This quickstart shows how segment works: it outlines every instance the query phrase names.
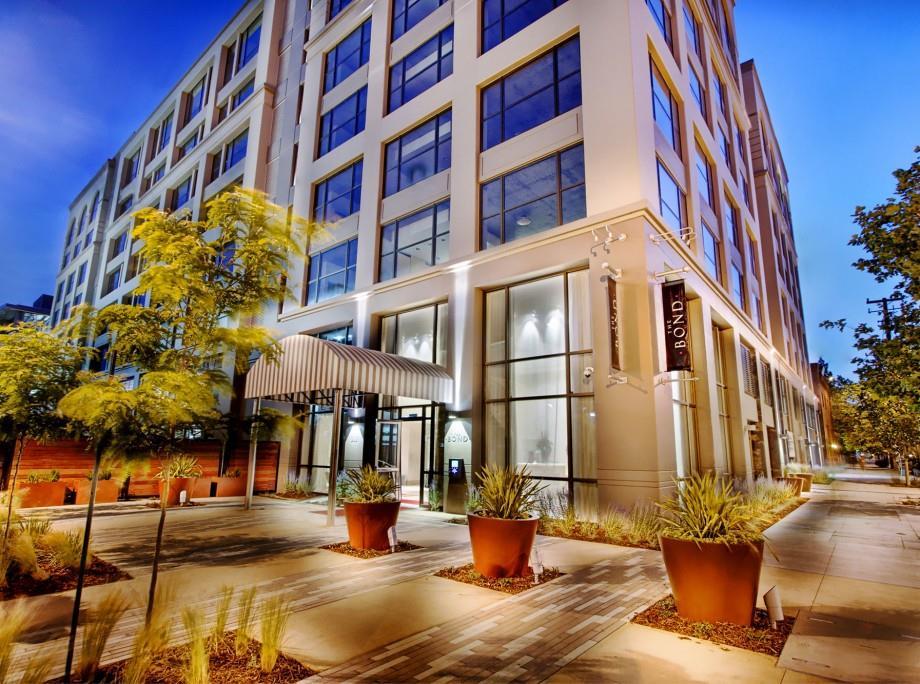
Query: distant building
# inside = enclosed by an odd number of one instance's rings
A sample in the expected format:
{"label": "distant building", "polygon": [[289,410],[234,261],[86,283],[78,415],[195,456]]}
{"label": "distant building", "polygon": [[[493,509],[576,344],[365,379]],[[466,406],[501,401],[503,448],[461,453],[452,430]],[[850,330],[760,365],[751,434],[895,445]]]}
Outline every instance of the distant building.
{"label": "distant building", "polygon": [[822,457],[825,462],[833,463],[842,460],[842,454],[837,435],[835,431],[832,419],[831,394],[831,389],[827,376],[823,373],[820,363],[810,363],[813,387],[816,395],[818,426],[820,430],[819,437],[821,444]]}
{"label": "distant building", "polygon": [[0,325],[9,325],[34,322],[43,323],[49,318],[51,312],[53,297],[51,294],[43,294],[36,299],[31,305],[7,303],[0,306]]}

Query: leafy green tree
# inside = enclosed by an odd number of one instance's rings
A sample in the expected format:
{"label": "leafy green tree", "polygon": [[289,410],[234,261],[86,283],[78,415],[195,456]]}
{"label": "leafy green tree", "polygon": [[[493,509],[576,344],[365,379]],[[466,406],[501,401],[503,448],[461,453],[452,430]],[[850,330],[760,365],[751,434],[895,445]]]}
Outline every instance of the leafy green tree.
{"label": "leafy green tree", "polygon": [[12,443],[11,459],[6,469],[9,473],[2,541],[0,545],[0,567],[5,567],[3,561],[7,551],[14,496],[22,454],[28,440],[45,441],[62,435],[66,425],[57,412],[58,401],[77,384],[77,376],[88,350],[44,331],[33,324],[13,327],[0,327],[0,441]]}

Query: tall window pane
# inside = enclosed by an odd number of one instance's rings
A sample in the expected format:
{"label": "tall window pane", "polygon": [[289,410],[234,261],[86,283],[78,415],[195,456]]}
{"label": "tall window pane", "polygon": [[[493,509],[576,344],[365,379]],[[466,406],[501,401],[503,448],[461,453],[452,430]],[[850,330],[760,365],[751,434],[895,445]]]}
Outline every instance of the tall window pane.
{"label": "tall window pane", "polygon": [[357,250],[357,237],[311,255],[307,296],[307,304],[314,304],[349,292],[354,290]]}
{"label": "tall window pane", "polygon": [[679,152],[679,147],[677,125],[677,106],[670,90],[656,67],[652,63],[651,70],[653,117],[658,128],[674,150]]}
{"label": "tall window pane", "polygon": [[393,111],[453,73],[453,25],[451,25],[408,55],[390,68],[389,85],[388,112]]}
{"label": "tall window pane", "polygon": [[658,178],[660,205],[660,212],[666,224],[679,235],[682,231],[684,223],[682,219],[684,202],[683,193],[677,183],[659,159],[658,164]]}
{"label": "tall window pane", "polygon": [[365,123],[367,86],[365,86],[328,112],[322,115],[320,129],[319,156],[322,156],[345,142],[364,130]]}
{"label": "tall window pane", "polygon": [[449,202],[445,201],[383,226],[381,234],[379,273],[379,282],[411,274],[447,260],[449,252]]}
{"label": "tall window pane", "polygon": [[387,145],[385,152],[386,163],[384,196],[388,196],[449,168],[451,163],[451,112],[447,111],[425,122]]}
{"label": "tall window pane", "polygon": [[323,93],[328,92],[369,61],[371,26],[371,20],[367,19],[326,54]]}
{"label": "tall window pane", "polygon": [[721,282],[721,274],[719,254],[719,241],[713,232],[705,222],[702,222],[702,242],[704,261],[707,270],[714,279]]}
{"label": "tall window pane", "polygon": [[353,214],[359,210],[362,179],[363,161],[359,160],[350,166],[317,184],[314,193],[314,219],[319,222],[335,222]]}
{"label": "tall window pane", "polygon": [[711,207],[713,203],[713,193],[711,165],[706,157],[698,147],[696,150],[695,165],[699,186],[699,193],[706,203]]}
{"label": "tall window pane", "polygon": [[407,32],[441,5],[445,4],[448,0],[393,0],[392,37],[393,42]]}
{"label": "tall window pane", "polygon": [[482,0],[482,53],[486,52],[547,14],[555,8],[563,4],[566,0]]}

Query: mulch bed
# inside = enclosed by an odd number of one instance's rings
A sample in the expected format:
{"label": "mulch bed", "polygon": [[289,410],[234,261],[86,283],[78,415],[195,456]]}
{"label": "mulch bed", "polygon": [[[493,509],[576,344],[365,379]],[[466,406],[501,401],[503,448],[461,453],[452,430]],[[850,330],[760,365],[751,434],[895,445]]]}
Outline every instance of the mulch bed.
{"label": "mulch bed", "polygon": [[897,502],[900,504],[907,506],[920,507],[920,498],[908,497]]}
{"label": "mulch bed", "polygon": [[313,498],[319,495],[313,494],[309,494],[289,492],[277,492],[264,495],[270,498],[289,500],[305,500]]}
{"label": "mulch bed", "polygon": [[[174,510],[191,507],[205,506],[206,504],[202,502],[190,501],[190,500],[181,505],[167,506],[168,510]],[[161,507],[159,500],[153,500],[143,505],[148,508],[159,510]]]}
{"label": "mulch bed", "polygon": [[563,575],[557,568],[546,568],[540,577],[540,583],[534,583],[534,577],[532,573],[523,577],[515,578],[489,578],[475,571],[473,563],[458,567],[450,567],[442,569],[434,574],[437,576],[510,594],[516,594],[546,583]]}
{"label": "mulch bed", "polygon": [[660,550],[657,544],[642,541],[634,542],[626,538],[620,537],[611,538],[606,536],[601,527],[597,523],[579,521],[574,523],[570,531],[560,529],[558,524],[546,524],[542,519],[537,534],[545,536],[600,543],[650,550]]}
{"label": "mulch bed", "polygon": [[766,520],[760,531],[764,531],[809,501],[803,497],[799,497],[774,511],[766,516]]}
{"label": "mulch bed", "polygon": [[[260,670],[260,643],[251,639],[247,652],[237,657],[234,647],[234,632],[228,632],[219,640],[210,642],[209,679],[210,684],[241,684],[250,682],[264,684],[289,684],[311,676],[314,672],[294,659],[280,653],[275,667],[269,674]],[[185,667],[188,655],[188,645],[182,645],[167,649],[158,654],[145,680],[145,684],[174,684],[185,680]],[[120,681],[122,672],[126,665],[126,660],[103,668],[103,681]]]}
{"label": "mulch bed", "polygon": [[423,547],[404,541],[399,541],[394,551],[381,551],[370,549],[357,549],[353,547],[347,542],[341,542],[322,546],[319,548],[363,559],[371,559],[389,555],[396,553],[418,549]]}
{"label": "mulch bed", "polygon": [[678,615],[673,597],[669,595],[642,612],[633,617],[632,622],[680,634],[689,637],[707,640],[717,644],[731,646],[755,652],[778,657],[793,628],[795,618],[789,617],[779,623],[776,630],[771,629],[767,611],[760,609],[755,609],[753,625],[749,627],[730,623],[691,622]]}
{"label": "mulch bed", "polygon": [[[10,575],[7,585],[0,588],[0,600],[7,600],[25,596],[33,596],[61,592],[76,588],[78,570],[40,564],[40,567],[49,575],[44,579],[35,579],[29,575],[16,573]],[[131,575],[121,570],[116,566],[103,560],[96,556],[92,556],[92,561],[86,572],[84,586],[91,586],[100,585],[132,578]]]}

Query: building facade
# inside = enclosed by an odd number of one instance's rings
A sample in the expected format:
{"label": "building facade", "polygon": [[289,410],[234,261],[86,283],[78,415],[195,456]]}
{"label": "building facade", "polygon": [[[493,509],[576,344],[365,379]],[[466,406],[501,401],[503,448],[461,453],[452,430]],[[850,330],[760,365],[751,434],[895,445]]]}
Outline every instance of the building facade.
{"label": "building facade", "polygon": [[[289,280],[295,296],[262,316],[278,335],[310,334],[443,365],[454,378],[454,400],[440,405],[404,397],[369,396],[349,413],[338,436],[327,405],[293,406],[308,418],[302,434],[283,451],[288,473],[326,488],[331,440],[339,438],[346,466],[370,463],[398,471],[405,499],[422,501],[444,479],[447,462],[462,461],[468,475],[487,463],[525,466],[551,488],[568,491],[581,512],[669,495],[675,477],[712,469],[743,479],[780,474],[785,463],[820,459],[811,430],[816,427],[784,170],[754,66],[738,60],[730,0],[554,0],[520,3],[503,0],[321,0],[306,2],[248,3],[115,158],[119,175],[98,268],[97,306],[132,295],[131,244],[112,255],[109,249],[131,225],[130,207],[192,208],[235,182],[267,191],[276,202],[330,226]],[[248,129],[243,158],[233,156],[234,142]],[[204,83],[203,105],[189,118],[187,111]],[[253,58],[228,77],[226,69],[252,50]],[[782,224],[764,226],[765,211],[781,213]],[[262,24],[258,47],[250,46],[256,16]],[[235,108],[235,93],[246,91],[252,71],[252,92]],[[779,160],[766,166],[765,148]]]}

